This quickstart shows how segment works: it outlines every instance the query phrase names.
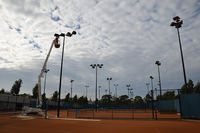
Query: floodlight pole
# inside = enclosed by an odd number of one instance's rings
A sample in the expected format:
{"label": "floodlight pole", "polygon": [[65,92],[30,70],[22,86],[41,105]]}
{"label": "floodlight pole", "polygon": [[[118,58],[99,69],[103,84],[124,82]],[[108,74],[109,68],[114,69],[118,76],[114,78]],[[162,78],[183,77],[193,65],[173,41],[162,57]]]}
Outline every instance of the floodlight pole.
{"label": "floodlight pole", "polygon": [[99,101],[100,99],[100,90],[101,86],[98,86],[99,90]]}
{"label": "floodlight pole", "polygon": [[96,69],[96,79],[95,92],[95,110],[97,113],[97,70],[98,66],[100,68],[102,68],[103,64],[91,64],[90,66],[94,69]]}
{"label": "floodlight pole", "polygon": [[87,97],[87,89],[90,87],[87,85],[85,86],[86,90],[86,99]]}
{"label": "floodlight pole", "polygon": [[110,88],[110,80],[112,80],[112,78],[110,77],[107,78],[108,82],[109,95],[111,95]]}
{"label": "floodlight pole", "polygon": [[117,99],[117,90],[118,84],[114,84],[115,88],[115,93]]}
{"label": "floodlight pole", "polygon": [[154,120],[154,98],[153,85],[153,78],[154,77],[150,76],[152,89],[151,91],[152,99],[152,114]]}
{"label": "floodlight pole", "polygon": [[58,102],[57,113],[57,117],[59,117],[60,111],[60,101],[61,89],[62,79],[62,75],[63,61],[64,52],[65,38],[65,33],[64,35],[63,38],[64,36],[63,40],[63,44],[62,53],[61,62],[60,75],[59,88],[59,95],[58,99],[59,97]]}
{"label": "floodlight pole", "polygon": [[72,84],[74,81],[75,80],[70,80],[71,86],[71,101],[72,99]]}
{"label": "floodlight pole", "polygon": [[155,63],[158,67],[158,71],[159,83],[160,94],[160,98],[162,96],[161,85],[160,72],[159,66],[161,65],[160,61],[156,61]]}
{"label": "floodlight pole", "polygon": [[61,63],[60,74],[59,89],[58,105],[57,110],[57,117],[59,117],[60,111],[60,101],[61,93],[62,79],[62,74],[63,64],[64,50],[65,40],[65,36],[71,37],[71,36],[76,34],[76,32],[74,31],[71,33],[69,32],[65,34],[63,33],[62,33],[58,36],[62,36],[63,38],[63,45],[62,52]]}
{"label": "floodlight pole", "polygon": [[182,47],[180,37],[179,28],[177,28],[178,35],[180,48],[181,55],[182,63],[183,70],[184,76],[184,80],[186,87],[187,85],[187,81],[185,69],[184,60],[182,49]]}
{"label": "floodlight pole", "polygon": [[184,61],[182,49],[181,41],[180,37],[179,28],[182,27],[183,21],[179,19],[181,18],[178,16],[177,16],[173,18],[174,22],[172,22],[170,26],[174,26],[177,30],[179,42],[180,49],[181,55],[182,64],[184,77],[184,81],[187,88],[187,81],[185,69]]}
{"label": "floodlight pole", "polygon": [[129,96],[129,92],[130,88],[129,90],[130,84],[129,84],[125,87],[127,87],[128,93],[128,98]]}

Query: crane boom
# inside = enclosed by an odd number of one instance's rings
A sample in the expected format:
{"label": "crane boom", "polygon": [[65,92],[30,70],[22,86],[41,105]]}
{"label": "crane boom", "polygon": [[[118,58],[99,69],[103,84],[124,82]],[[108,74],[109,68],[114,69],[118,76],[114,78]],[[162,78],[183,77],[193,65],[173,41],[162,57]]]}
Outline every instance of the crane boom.
{"label": "crane boom", "polygon": [[38,77],[38,95],[39,103],[38,107],[42,107],[42,102],[41,87],[41,77],[43,77],[43,74],[46,69],[47,62],[51,52],[54,44],[56,45],[58,42],[58,37],[56,37],[53,41],[50,47],[49,51],[47,55],[44,63],[40,73]]}

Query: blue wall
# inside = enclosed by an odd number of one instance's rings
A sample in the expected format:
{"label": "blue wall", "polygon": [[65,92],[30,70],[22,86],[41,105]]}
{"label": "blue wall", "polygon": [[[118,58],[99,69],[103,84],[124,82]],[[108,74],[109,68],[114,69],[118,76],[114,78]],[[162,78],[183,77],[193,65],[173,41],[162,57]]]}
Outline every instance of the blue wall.
{"label": "blue wall", "polygon": [[182,94],[181,97],[182,113],[182,117],[184,118],[199,119],[200,119],[200,94]]}

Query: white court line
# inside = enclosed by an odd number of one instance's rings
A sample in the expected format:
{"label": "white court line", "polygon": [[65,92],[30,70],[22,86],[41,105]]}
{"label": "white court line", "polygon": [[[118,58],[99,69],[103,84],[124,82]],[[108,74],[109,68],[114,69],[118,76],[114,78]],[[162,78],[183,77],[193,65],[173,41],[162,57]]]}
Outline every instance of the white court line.
{"label": "white court line", "polygon": [[100,121],[102,120],[92,119],[77,119],[73,118],[75,119],[71,118],[48,118],[51,119],[64,120],[69,120],[82,121],[93,121],[98,122],[96,121]]}

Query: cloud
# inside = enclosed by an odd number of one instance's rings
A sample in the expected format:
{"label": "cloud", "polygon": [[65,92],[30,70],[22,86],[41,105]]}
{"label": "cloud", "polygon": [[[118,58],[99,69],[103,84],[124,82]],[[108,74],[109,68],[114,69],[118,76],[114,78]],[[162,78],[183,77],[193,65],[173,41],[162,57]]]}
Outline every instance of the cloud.
{"label": "cloud", "polygon": [[[146,82],[149,82],[149,75],[155,76],[155,84],[157,84],[157,68],[154,64],[156,60],[161,60],[161,78],[163,88],[180,88],[183,83],[183,79],[181,61],[178,40],[176,30],[169,26],[174,16],[179,15],[184,22],[183,26],[180,30],[186,68],[187,76],[197,82],[200,78],[198,74],[200,63],[199,31],[200,7],[199,9],[200,2],[197,0],[188,1],[176,0],[172,2],[168,0],[162,1],[152,0],[148,1],[130,0],[121,1],[112,0],[108,1],[104,0],[100,1],[94,0],[81,1],[77,0],[61,1],[57,0],[49,1],[43,1],[23,0],[19,1],[7,0],[2,0],[0,3],[1,28],[0,35],[0,72],[5,72],[1,77],[0,83],[4,82],[1,87],[9,89],[13,81],[19,77],[23,77],[23,91],[31,93],[31,90],[36,82],[40,71],[54,37],[54,33],[77,31],[77,35],[70,37],[66,37],[63,76],[63,93],[70,92],[70,79],[75,79],[73,94],[83,95],[86,92],[84,86],[87,84],[91,86],[88,90],[89,95],[92,99],[94,95],[95,77],[95,72],[89,64],[98,63],[104,64],[103,68],[98,70],[98,81],[101,87],[103,93],[108,87],[106,77],[112,77],[112,91],[114,91],[113,83],[119,83],[119,94],[127,94],[126,84],[130,84],[134,89],[135,95],[144,95],[146,92]],[[51,89],[49,94],[58,89],[60,67],[61,49],[54,48],[49,59],[48,66],[50,70],[48,74],[48,87]],[[6,75],[6,72],[14,77]],[[63,40],[60,38],[61,45]],[[16,71],[16,73],[11,72]]]}

